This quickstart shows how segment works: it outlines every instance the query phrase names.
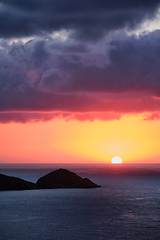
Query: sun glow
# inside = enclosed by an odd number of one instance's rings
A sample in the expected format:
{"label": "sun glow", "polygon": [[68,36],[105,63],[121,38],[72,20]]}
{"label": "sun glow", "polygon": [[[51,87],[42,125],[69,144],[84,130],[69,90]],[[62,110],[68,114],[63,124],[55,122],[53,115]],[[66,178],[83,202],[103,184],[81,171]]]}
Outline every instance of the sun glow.
{"label": "sun glow", "polygon": [[121,164],[122,163],[122,159],[120,157],[116,156],[114,157],[113,157],[111,161],[113,165],[114,164]]}
{"label": "sun glow", "polygon": [[0,153],[0,162],[9,163],[71,163],[111,163],[111,159],[115,156],[120,156],[123,161],[122,164],[134,163],[143,164],[159,164],[160,160],[160,150],[159,146],[160,132],[160,120],[148,121],[143,121],[140,115],[136,116],[124,116],[119,120],[105,122],[96,120],[92,122],[86,121],[82,122],[78,121],[66,121],[63,119],[56,119],[46,122],[38,122],[22,124],[18,123],[0,124],[0,134],[1,132],[0,144],[1,148]]}

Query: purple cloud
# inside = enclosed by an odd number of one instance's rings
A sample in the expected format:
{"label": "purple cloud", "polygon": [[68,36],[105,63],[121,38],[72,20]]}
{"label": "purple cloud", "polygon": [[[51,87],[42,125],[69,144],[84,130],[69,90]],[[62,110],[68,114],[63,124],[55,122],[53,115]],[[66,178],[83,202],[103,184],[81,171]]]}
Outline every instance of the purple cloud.
{"label": "purple cloud", "polygon": [[[35,38],[25,43],[21,41],[11,43],[7,40],[1,40],[0,45],[0,102],[1,122],[13,121],[18,122],[36,121],[48,119],[52,119],[57,116],[55,112],[60,112],[64,118],[64,113],[68,114],[68,119],[88,120],[97,119],[119,119],[123,113],[140,113],[149,111],[154,112],[160,111],[160,102],[159,98],[160,92],[160,66],[159,62],[160,54],[160,30],[149,33],[143,33],[139,36],[133,35],[128,35],[123,32],[110,35],[110,40],[105,40],[95,43],[94,47],[90,44],[68,38],[64,42],[58,38],[45,37],[39,38]],[[26,112],[32,112],[36,113],[33,118],[30,114],[26,116]],[[12,113],[17,111],[22,113]]]}

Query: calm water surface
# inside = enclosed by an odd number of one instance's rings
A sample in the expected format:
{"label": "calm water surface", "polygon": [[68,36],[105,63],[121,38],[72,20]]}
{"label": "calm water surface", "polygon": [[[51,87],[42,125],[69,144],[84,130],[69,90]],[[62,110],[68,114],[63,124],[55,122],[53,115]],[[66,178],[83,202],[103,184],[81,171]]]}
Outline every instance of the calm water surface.
{"label": "calm water surface", "polygon": [[[38,240],[44,239],[48,240],[85,239],[145,239],[160,239],[160,177],[148,176],[124,176],[104,174],[100,169],[96,170],[92,167],[87,169],[74,167],[74,171],[82,176],[88,177],[98,184],[102,185],[102,188],[94,189],[62,189],[44,190],[12,191],[0,192],[0,240],[7,240],[11,239],[20,240],[29,240],[33,239]],[[7,169],[2,167],[0,171],[9,175],[22,177],[27,180],[36,181],[40,175],[45,173],[49,169],[36,168],[20,169],[14,168]]]}

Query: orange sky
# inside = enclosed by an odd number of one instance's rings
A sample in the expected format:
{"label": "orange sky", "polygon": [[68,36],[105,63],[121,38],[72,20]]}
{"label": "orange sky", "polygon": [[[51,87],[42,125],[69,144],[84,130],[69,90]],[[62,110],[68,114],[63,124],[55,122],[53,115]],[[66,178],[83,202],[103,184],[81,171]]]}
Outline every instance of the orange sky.
{"label": "orange sky", "polygon": [[130,116],[124,116],[120,120],[108,121],[100,121],[96,120],[92,122],[88,121],[75,121],[77,120],[66,121],[63,119],[55,119],[51,121],[34,123],[28,123],[24,124],[16,123],[0,124],[0,131],[1,135],[0,142],[1,149],[0,154],[0,161],[4,163],[110,163],[113,156],[118,156],[122,158],[123,163],[160,163],[160,149],[159,145],[160,133],[160,122],[156,120],[152,121],[146,121],[142,120],[142,115]]}

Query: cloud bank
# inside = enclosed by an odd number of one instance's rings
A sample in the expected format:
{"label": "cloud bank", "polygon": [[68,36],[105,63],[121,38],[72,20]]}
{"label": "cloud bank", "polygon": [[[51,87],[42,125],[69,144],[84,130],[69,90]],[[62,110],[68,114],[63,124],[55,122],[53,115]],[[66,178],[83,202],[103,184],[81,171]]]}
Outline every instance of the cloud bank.
{"label": "cloud bank", "polygon": [[[141,22],[154,17],[158,10],[159,1],[99,1],[88,0],[79,2],[62,0],[30,1],[9,0],[0,2],[0,114],[0,122],[4,123],[11,122],[46,121],[60,116],[67,120],[74,119],[82,121],[87,120],[93,121],[94,119],[107,120],[120,119],[123,114],[149,113],[147,120],[158,119],[160,108],[160,30],[149,32],[142,32],[138,35],[127,32],[132,29],[137,28]],[[24,41],[23,37],[31,37]]]}
{"label": "cloud bank", "polygon": [[111,1],[107,0],[89,0],[76,2],[73,0],[34,0],[0,0],[0,37],[4,37],[11,38],[9,37],[33,36],[40,34],[45,34],[49,32],[58,31],[63,29],[72,30],[72,36],[79,39],[88,40],[96,40],[103,36],[106,32],[126,27],[129,28],[134,28],[142,21],[147,18],[152,18],[156,11],[159,5],[159,0],[155,0],[151,1],[147,0],[131,1],[124,0],[120,1],[116,0]]}

